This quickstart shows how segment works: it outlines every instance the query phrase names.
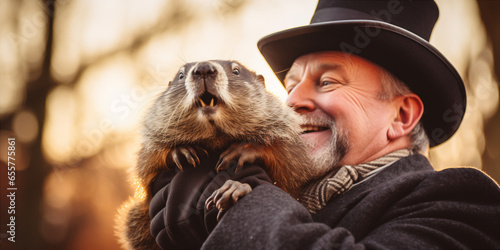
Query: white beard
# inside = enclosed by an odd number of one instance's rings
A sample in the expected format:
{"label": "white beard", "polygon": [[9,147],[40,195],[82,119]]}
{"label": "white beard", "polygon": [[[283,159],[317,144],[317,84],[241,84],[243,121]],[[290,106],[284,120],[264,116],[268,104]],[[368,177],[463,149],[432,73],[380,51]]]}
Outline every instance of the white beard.
{"label": "white beard", "polygon": [[[338,129],[334,120],[330,117],[315,117],[302,115],[302,124],[315,124],[329,127],[331,131],[331,137],[329,138],[328,145],[324,146],[311,155],[310,156],[312,162],[311,167],[312,179],[316,179],[322,177],[336,168],[348,152],[349,147],[347,131]],[[317,141],[306,141],[306,145],[311,151],[317,147]]]}

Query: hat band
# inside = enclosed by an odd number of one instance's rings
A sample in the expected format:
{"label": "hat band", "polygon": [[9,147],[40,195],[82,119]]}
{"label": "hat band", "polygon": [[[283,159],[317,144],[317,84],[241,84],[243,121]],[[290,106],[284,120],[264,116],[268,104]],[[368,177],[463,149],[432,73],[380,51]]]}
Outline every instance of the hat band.
{"label": "hat band", "polygon": [[332,7],[330,8],[325,8],[317,10],[311,20],[311,24],[316,23],[326,22],[333,21],[342,21],[358,19],[364,19],[382,21],[382,20],[364,12],[359,11],[347,8],[337,7]]}

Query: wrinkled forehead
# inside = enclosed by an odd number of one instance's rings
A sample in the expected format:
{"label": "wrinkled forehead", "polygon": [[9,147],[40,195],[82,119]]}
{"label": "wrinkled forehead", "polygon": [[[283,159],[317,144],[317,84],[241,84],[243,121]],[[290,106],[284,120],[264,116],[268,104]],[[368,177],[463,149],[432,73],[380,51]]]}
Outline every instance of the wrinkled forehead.
{"label": "wrinkled forehead", "polygon": [[301,56],[295,60],[287,74],[284,81],[286,87],[286,82],[292,79],[297,80],[301,79],[306,74],[312,74],[329,70],[336,70],[341,71],[348,76],[355,77],[356,74],[365,74],[369,72],[377,74],[382,70],[379,66],[367,60],[352,54],[335,51],[327,51],[321,52],[312,53]]}
{"label": "wrinkled forehead", "polygon": [[359,65],[366,67],[376,67],[378,66],[358,56],[352,54],[336,51],[325,51],[323,52],[319,52],[303,55],[297,58],[292,65],[290,71],[297,68],[303,68],[306,66],[316,66],[319,64],[334,64],[342,66]]}

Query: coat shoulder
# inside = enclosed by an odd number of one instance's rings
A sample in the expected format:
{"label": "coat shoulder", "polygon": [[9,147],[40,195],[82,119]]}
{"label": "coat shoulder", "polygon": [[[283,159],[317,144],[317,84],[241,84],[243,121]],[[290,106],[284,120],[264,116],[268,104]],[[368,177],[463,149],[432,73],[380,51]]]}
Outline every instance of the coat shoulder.
{"label": "coat shoulder", "polygon": [[462,194],[479,194],[484,197],[489,196],[499,198],[497,201],[500,202],[500,188],[494,180],[485,173],[478,169],[470,167],[455,167],[437,171],[435,171],[427,176],[422,184],[425,185],[431,185],[444,190],[457,191],[466,192]]}

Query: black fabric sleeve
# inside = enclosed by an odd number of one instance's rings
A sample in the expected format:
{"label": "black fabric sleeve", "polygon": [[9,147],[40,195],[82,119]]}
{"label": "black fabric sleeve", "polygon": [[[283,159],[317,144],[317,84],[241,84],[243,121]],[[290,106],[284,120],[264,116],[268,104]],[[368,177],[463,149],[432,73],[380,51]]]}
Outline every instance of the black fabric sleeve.
{"label": "black fabric sleeve", "polygon": [[248,184],[254,188],[264,183],[268,184],[272,182],[263,168],[257,165],[246,165],[237,173],[232,172],[231,167],[227,171],[215,172],[215,165],[218,159],[217,155],[203,161],[201,166],[194,168],[190,166],[184,167],[184,171],[163,171],[157,176],[151,185],[151,191],[155,194],[150,202],[151,232],[155,238],[157,243],[162,249],[179,248],[200,248],[201,245],[217,223],[216,219],[217,209],[212,209],[208,212],[204,207],[205,200],[217,189],[224,184],[226,180],[232,179]]}
{"label": "black fabric sleeve", "polygon": [[[367,188],[367,192],[362,193],[343,216],[332,221],[315,222],[306,209],[294,199],[276,187],[269,185],[258,186],[228,211],[205,242],[202,249],[500,249],[500,190],[496,184],[480,172],[472,169],[457,169],[430,173],[404,176],[375,187]],[[340,203],[324,208],[333,216]]]}
{"label": "black fabric sleeve", "polygon": [[263,185],[258,187],[242,199],[224,216],[205,243],[202,249],[328,249],[345,247],[352,249],[362,249],[362,245],[356,246],[354,239],[347,230],[340,228],[332,229],[327,224],[313,222],[312,218],[307,209],[279,188],[269,185]]}

